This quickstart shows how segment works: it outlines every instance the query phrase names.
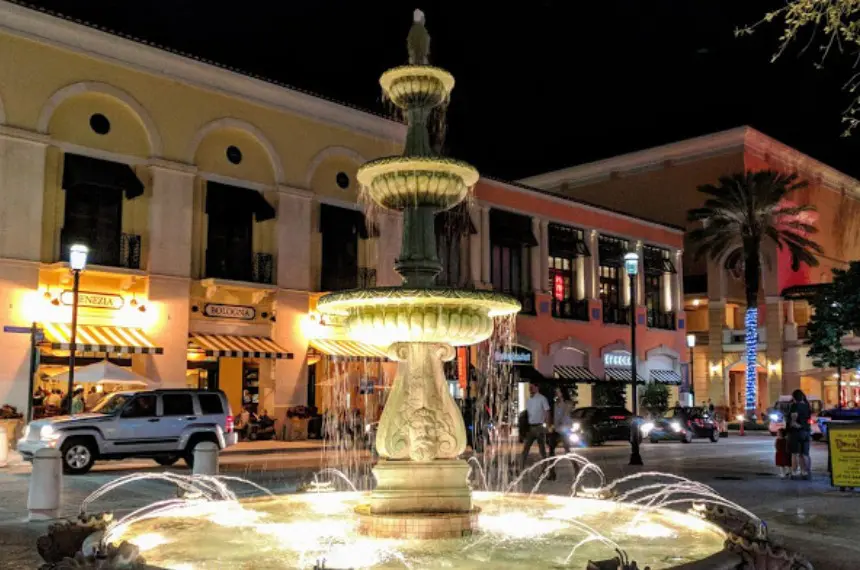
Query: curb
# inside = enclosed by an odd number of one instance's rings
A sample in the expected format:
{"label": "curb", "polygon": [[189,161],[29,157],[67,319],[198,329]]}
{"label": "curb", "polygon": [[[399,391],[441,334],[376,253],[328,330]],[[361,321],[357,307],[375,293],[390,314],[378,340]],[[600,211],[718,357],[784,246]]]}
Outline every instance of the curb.
{"label": "curb", "polygon": [[228,455],[272,455],[296,453],[312,451],[321,451],[323,447],[322,441],[317,445],[276,448],[256,449],[237,449],[237,446],[231,446],[219,452],[221,456]]}

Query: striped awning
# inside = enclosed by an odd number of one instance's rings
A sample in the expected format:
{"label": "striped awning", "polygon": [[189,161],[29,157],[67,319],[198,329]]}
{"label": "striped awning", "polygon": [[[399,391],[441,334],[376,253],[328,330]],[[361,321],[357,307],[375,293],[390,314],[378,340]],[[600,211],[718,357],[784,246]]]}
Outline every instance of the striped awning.
{"label": "striped awning", "polygon": [[681,378],[680,374],[672,370],[658,370],[650,370],[650,377],[653,382],[670,385],[681,385]]}
{"label": "striped awning", "polygon": [[[606,367],[605,372],[607,379],[612,381],[629,383],[631,380],[630,368],[622,368]],[[637,372],[637,382],[644,383],[645,381]]]}
{"label": "striped awning", "polygon": [[567,380],[571,380],[575,382],[592,382],[601,380],[597,376],[593,374],[587,366],[568,366],[556,365],[553,369],[553,374],[555,378]]}
{"label": "striped awning", "polygon": [[269,338],[256,336],[242,336],[196,333],[189,333],[189,349],[203,351],[208,357],[234,357],[292,359],[294,355],[281,347]]}
{"label": "striped awning", "polygon": [[[87,325],[77,325],[76,330],[76,353],[85,352],[115,354],[163,354],[163,348],[155,346],[149,338],[139,328]],[[42,325],[45,340],[39,345],[57,350],[71,350],[71,328],[70,324],[46,323]]]}
{"label": "striped awning", "polygon": [[315,339],[310,341],[310,346],[323,354],[340,358],[360,360],[367,359],[372,359],[383,360],[387,358],[386,352],[383,348],[373,345],[354,341],[344,340],[337,340]]}

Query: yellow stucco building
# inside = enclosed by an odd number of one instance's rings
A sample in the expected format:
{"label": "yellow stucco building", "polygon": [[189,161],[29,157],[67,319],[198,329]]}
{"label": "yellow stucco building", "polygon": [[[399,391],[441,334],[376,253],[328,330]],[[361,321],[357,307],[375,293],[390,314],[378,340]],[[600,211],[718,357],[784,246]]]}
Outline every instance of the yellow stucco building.
{"label": "yellow stucco building", "polygon": [[[249,387],[255,401],[282,417],[283,408],[307,401],[307,341],[304,331],[310,294],[323,286],[321,210],[358,211],[355,171],[363,161],[399,152],[406,129],[399,123],[220,67],[178,55],[10,3],[0,2],[0,269],[0,317],[4,326],[22,327],[37,323],[45,333],[38,343],[37,382],[60,370],[68,349],[70,275],[66,261],[70,243],[85,240],[93,251],[80,287],[90,295],[81,307],[78,337],[82,362],[111,358],[149,377],[157,387],[203,386],[216,377],[236,410]],[[31,353],[29,334],[0,335],[0,402],[26,407]],[[373,233],[357,237],[358,268],[381,285],[397,283],[392,264],[400,243]],[[397,217],[380,218],[381,235],[396,236]]]}

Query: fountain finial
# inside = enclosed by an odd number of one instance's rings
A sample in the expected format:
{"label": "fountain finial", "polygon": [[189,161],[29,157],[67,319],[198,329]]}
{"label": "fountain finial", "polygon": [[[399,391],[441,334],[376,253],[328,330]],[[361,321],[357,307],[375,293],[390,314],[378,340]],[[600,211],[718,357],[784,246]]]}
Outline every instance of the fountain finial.
{"label": "fountain finial", "polygon": [[430,36],[425,27],[425,18],[424,13],[419,9],[415,9],[413,16],[413,24],[407,36],[407,45],[409,57],[409,64],[414,65],[429,65],[430,40]]}

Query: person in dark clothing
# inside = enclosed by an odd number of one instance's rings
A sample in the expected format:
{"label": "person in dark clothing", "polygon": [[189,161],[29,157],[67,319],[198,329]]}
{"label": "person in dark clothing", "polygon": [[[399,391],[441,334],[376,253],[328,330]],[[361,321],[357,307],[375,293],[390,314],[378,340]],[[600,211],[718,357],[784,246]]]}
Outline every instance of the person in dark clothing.
{"label": "person in dark clothing", "polygon": [[811,417],[811,409],[805,395],[801,390],[797,389],[792,394],[793,400],[789,409],[789,419],[788,432],[789,448],[792,455],[792,478],[811,479],[810,441],[811,437],[810,421]]}
{"label": "person in dark clothing", "polygon": [[268,415],[267,410],[264,409],[258,419],[256,431],[252,433],[252,438],[258,440],[269,440],[274,439],[275,433],[274,420]]}

